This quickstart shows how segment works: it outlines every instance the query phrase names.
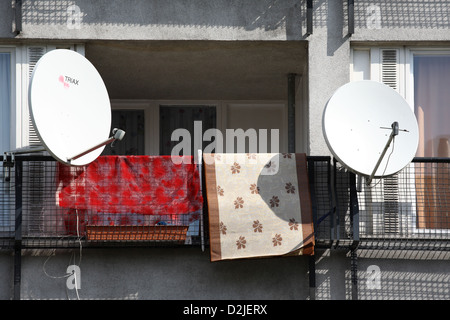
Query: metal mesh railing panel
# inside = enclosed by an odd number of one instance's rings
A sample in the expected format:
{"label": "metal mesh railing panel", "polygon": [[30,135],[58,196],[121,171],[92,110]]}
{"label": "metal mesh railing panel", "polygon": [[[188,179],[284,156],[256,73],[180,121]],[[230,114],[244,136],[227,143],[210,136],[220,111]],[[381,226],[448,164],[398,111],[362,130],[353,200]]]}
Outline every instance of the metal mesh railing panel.
{"label": "metal mesh railing panel", "polygon": [[[358,242],[360,247],[372,248],[433,250],[450,250],[450,159],[417,158],[399,173],[393,176],[373,180],[369,187],[362,180],[360,192],[354,189],[358,178],[336,161],[332,162],[330,158],[309,156],[308,161],[308,170],[314,215],[316,246],[351,246]],[[58,206],[57,162],[49,156],[16,156],[15,160],[3,161],[0,180],[0,249],[12,248],[19,240],[23,248],[52,248],[77,247],[82,243],[84,247],[125,246],[155,246],[208,245],[208,223],[205,196],[203,209],[198,217],[188,216],[181,217],[169,214],[152,218],[152,223],[140,224],[133,222],[120,224],[98,225],[92,222],[92,214]],[[104,214],[103,219],[118,219],[118,216]]]}

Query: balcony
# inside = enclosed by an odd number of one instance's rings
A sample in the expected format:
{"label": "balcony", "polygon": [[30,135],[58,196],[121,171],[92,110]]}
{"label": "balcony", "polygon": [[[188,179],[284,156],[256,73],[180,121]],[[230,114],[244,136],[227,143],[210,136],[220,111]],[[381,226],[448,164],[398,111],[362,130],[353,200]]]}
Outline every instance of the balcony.
{"label": "balcony", "polygon": [[334,176],[332,190],[334,202],[333,209],[330,213],[326,214],[316,226],[318,244],[327,244],[332,247],[347,246],[364,249],[413,250],[450,250],[450,226],[450,158],[414,158],[410,164],[397,174],[381,179],[373,179],[370,185],[366,185],[363,178],[360,182],[357,176],[349,172],[335,160],[332,172]]}
{"label": "balcony", "polygon": [[[450,158],[416,158],[403,170],[394,176],[373,180],[370,186],[358,181],[358,177],[347,170],[335,160],[325,156],[308,156],[308,169],[315,230],[316,248],[410,249],[415,250],[450,250]],[[88,211],[74,210],[60,205],[59,165],[52,157],[40,155],[18,155],[4,157],[0,182],[0,249],[27,248],[75,248],[82,244],[84,248],[140,246],[198,246],[204,249],[208,244],[208,218],[205,197],[203,192],[203,208],[186,215],[167,213],[145,217],[147,223],[139,223],[139,216],[101,214],[102,224]]]}

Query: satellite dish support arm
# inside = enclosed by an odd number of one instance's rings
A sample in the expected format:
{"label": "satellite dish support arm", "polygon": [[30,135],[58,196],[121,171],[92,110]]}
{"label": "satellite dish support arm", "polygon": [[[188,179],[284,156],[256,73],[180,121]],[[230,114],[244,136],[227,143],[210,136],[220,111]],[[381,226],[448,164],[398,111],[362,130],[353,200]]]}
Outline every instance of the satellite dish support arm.
{"label": "satellite dish support arm", "polygon": [[383,151],[380,156],[372,173],[368,179],[367,178],[366,184],[369,185],[373,179],[377,170],[383,159],[389,147],[395,136],[397,136],[399,132],[399,125],[397,121],[396,121],[391,124],[392,131],[387,142]]}
{"label": "satellite dish support arm", "polygon": [[91,148],[67,159],[68,163],[79,158],[99,148],[115,141],[116,140],[122,140],[126,132],[120,129],[114,128],[112,132],[112,136],[106,140],[96,145]]}

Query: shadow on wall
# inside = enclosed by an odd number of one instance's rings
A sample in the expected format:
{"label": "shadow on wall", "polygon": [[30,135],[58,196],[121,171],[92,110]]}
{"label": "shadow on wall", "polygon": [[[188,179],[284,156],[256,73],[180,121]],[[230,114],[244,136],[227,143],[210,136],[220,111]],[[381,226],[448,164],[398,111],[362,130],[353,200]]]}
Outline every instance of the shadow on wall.
{"label": "shadow on wall", "polygon": [[450,2],[447,0],[399,0],[395,1],[385,0],[359,0],[355,2],[355,27],[360,28],[385,28],[389,29],[398,28],[411,28],[444,29],[448,29],[450,25]]}
{"label": "shadow on wall", "polygon": [[22,3],[23,24],[64,24],[78,18],[82,25],[99,26],[111,25],[116,26],[130,26],[134,27],[154,25],[167,26],[186,26],[202,28],[237,28],[247,30],[263,29],[267,31],[285,29],[287,35],[301,37],[302,23],[305,16],[306,0],[265,0],[257,1],[221,0],[217,1],[199,0],[183,1],[179,0],[163,1],[156,0],[150,1],[128,0],[129,1],[107,0],[92,1],[86,0],[69,1],[53,0],[29,0]]}
{"label": "shadow on wall", "polygon": [[[450,2],[447,0],[398,0],[394,1],[388,0],[359,0],[354,2],[354,15],[356,28],[382,28],[386,29],[401,28],[407,28],[448,29],[450,25]],[[340,19],[339,25],[347,26],[348,22],[348,6],[346,1],[340,2],[341,1],[334,2],[330,0],[316,0],[314,3],[314,27],[325,27],[330,25],[330,13],[332,13]]]}

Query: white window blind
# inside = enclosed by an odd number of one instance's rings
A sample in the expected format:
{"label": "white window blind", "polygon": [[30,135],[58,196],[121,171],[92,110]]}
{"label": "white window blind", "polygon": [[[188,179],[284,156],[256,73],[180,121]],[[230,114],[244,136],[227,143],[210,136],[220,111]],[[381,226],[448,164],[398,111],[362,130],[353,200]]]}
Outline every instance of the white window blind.
{"label": "white window blind", "polygon": [[[33,46],[27,48],[27,64],[28,68],[27,72],[28,76],[28,85],[33,71],[39,59],[44,55],[46,51],[46,47],[42,46]],[[30,116],[28,116],[28,142],[30,146],[34,146],[41,145],[39,138],[33,125]]]}

